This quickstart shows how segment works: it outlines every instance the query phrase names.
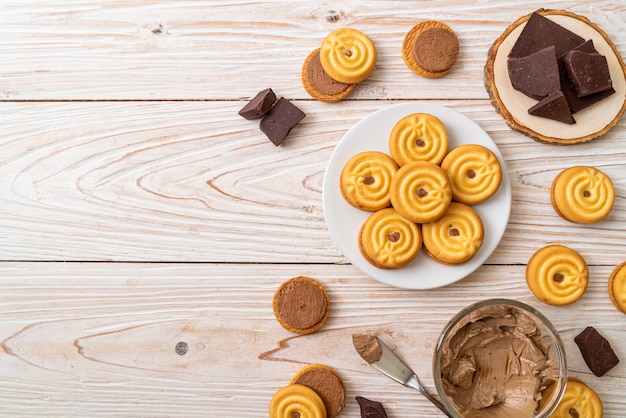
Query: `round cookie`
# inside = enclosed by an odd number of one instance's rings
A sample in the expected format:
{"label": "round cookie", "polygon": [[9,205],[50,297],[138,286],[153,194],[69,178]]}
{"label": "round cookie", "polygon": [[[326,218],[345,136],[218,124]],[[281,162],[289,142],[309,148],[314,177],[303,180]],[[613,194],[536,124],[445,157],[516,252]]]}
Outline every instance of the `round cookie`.
{"label": "round cookie", "polygon": [[622,312],[626,314],[626,262],[623,262],[614,269],[610,275],[608,282],[608,290],[610,298],[615,307]]}
{"label": "round cookie", "polygon": [[455,33],[449,26],[442,22],[431,20],[427,20],[416,24],[405,36],[402,47],[402,56],[407,67],[419,75],[428,78],[438,78],[443,76],[451,70],[456,62],[459,54],[459,42]]}
{"label": "round cookie", "polygon": [[482,245],[484,236],[484,230],[483,223],[478,213],[470,207],[464,204],[452,202],[446,212],[437,220],[422,225],[422,238],[425,251],[431,258],[440,263],[448,265],[462,264],[472,258],[478,251]]}
{"label": "round cookie", "polygon": [[551,186],[551,203],[557,214],[564,219],[573,222],[583,224],[589,224],[597,222],[605,218],[611,210],[614,202],[615,196],[613,183],[607,175],[594,167],[584,166],[574,166],[564,170],[556,176]]}
{"label": "round cookie", "polygon": [[309,95],[315,99],[326,102],[337,102],[348,96],[354,88],[356,84],[348,84],[339,82],[333,79],[326,73],[321,65],[319,48],[310,53],[305,60],[302,67],[301,77],[303,86]]}
{"label": "round cookie", "polygon": [[436,117],[430,114],[424,113],[415,113],[406,116],[399,120],[393,127],[389,137],[389,147],[392,158],[401,166],[414,161],[426,161],[436,164],[440,164],[448,152],[449,144],[449,139],[444,124]]}
{"label": "round cookie", "polygon": [[350,158],[343,168],[340,177],[340,190],[345,200],[351,205],[359,209],[370,211],[376,211],[388,207],[390,204],[389,190],[392,178],[398,170],[398,166],[392,158],[383,153],[375,151],[368,151],[357,154]]}
{"label": "round cookie", "polygon": [[441,165],[450,178],[452,189],[452,199],[468,205],[480,204],[490,198],[498,189],[502,180],[502,170],[498,158],[492,151],[485,147],[477,144],[465,144],[452,149],[445,157]]}
{"label": "round cookie", "polygon": [[526,281],[533,294],[544,303],[552,305],[564,305],[572,303],[579,299],[584,293],[588,285],[589,275],[587,263],[579,253],[567,247],[560,245],[548,245],[535,252],[529,261],[526,270]]}
{"label": "round cookie", "polygon": [[364,223],[359,231],[358,244],[361,253],[368,262],[376,267],[383,269],[392,269],[402,267],[410,263],[418,254],[422,244],[421,234],[417,225],[398,214],[393,208],[386,208],[372,214]]}
{"label": "round cookie", "polygon": [[565,391],[556,409],[550,414],[549,418],[571,418],[575,417],[586,418],[602,418],[603,414],[603,406],[600,398],[597,393],[583,382],[574,378],[568,378]]}
{"label": "round cookie", "polygon": [[390,187],[390,196],[393,208],[402,216],[416,223],[427,223],[435,220],[445,213],[451,203],[452,193],[450,181],[444,170],[439,166],[429,162],[417,161],[403,165],[392,179]]}
{"label": "round cookie", "polygon": [[375,46],[369,37],[363,33],[353,28],[338,28],[329,33],[323,41],[320,50],[320,62],[325,72],[333,79],[339,82],[349,84],[354,84],[365,80],[373,72],[377,58],[377,54]]}
{"label": "round cookie", "polygon": [[269,418],[291,418],[295,417],[304,418],[327,418],[327,413],[324,403],[318,394],[312,389],[304,385],[298,384],[291,384],[278,390],[271,399],[269,409]]}
{"label": "round cookie", "polygon": [[313,279],[305,276],[298,276],[283,282],[275,292],[272,303],[274,314],[281,326],[291,332],[299,334],[309,334],[317,330],[324,324],[328,317],[330,309],[330,299],[325,289],[320,283]]}
{"label": "round cookie", "polygon": [[346,394],[344,385],[338,374],[330,367],[320,364],[312,364],[304,367],[297,372],[290,381],[291,384],[302,384],[314,390],[321,398],[325,406],[328,418],[333,418],[339,414],[345,406],[346,398]]}

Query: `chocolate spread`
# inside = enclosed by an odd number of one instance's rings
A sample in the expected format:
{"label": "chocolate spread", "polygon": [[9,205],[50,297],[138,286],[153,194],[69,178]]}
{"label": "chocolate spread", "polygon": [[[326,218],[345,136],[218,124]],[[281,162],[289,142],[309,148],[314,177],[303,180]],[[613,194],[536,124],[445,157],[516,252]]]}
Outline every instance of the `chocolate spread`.
{"label": "chocolate spread", "polygon": [[549,354],[549,345],[542,341],[539,330],[534,320],[518,309],[501,305],[486,307],[477,311],[466,321],[457,325],[443,345],[440,366],[442,382],[446,393],[456,405],[463,417],[485,417],[498,418],[502,417],[531,418],[541,398],[543,390],[552,382],[551,371],[554,361]]}
{"label": "chocolate spread", "polygon": [[361,357],[370,364],[378,362],[382,356],[382,348],[378,341],[374,336],[363,334],[354,334],[352,337],[354,347]]}

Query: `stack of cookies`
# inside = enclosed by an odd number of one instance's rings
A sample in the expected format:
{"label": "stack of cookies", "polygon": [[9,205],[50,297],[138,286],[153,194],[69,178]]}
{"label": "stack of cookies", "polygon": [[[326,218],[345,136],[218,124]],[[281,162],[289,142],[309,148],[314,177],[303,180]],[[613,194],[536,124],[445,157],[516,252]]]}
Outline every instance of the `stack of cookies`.
{"label": "stack of cookies", "polygon": [[413,261],[422,248],[435,261],[448,265],[462,264],[472,258],[481,247],[484,235],[483,222],[472,206],[488,200],[499,188],[502,178],[502,170],[497,157],[492,151],[478,144],[464,144],[449,151],[449,140],[445,126],[436,116],[425,113],[414,113],[404,117],[395,124],[389,135],[389,155],[378,151],[368,151],[353,155],[343,168],[340,180],[340,191],[347,202],[358,209],[373,212],[359,230],[358,243],[361,253],[369,263],[379,268],[390,269],[402,267]]}
{"label": "stack of cookies", "polygon": [[348,96],[354,88],[356,84],[367,79],[374,69],[377,58],[376,48],[370,38],[362,32],[352,28],[338,28],[326,36],[320,47],[311,52],[304,61],[302,69],[302,85],[310,96],[318,100],[326,102],[336,102]]}

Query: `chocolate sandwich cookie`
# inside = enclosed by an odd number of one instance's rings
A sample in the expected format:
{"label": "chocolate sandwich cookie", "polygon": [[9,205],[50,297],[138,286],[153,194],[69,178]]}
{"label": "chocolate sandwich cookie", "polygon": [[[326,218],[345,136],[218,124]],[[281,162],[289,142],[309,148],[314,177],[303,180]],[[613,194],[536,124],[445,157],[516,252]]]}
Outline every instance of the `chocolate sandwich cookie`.
{"label": "chocolate sandwich cookie", "polygon": [[281,326],[291,332],[299,334],[309,334],[317,330],[324,324],[328,317],[330,309],[330,299],[324,287],[319,282],[309,277],[303,276],[299,276],[288,280],[281,284],[275,293],[272,303],[274,314]]}
{"label": "chocolate sandwich cookie", "polygon": [[342,411],[345,405],[346,393],[344,385],[341,378],[335,370],[327,366],[320,364],[311,364],[302,368],[295,374],[291,380],[290,384],[300,384],[308,387],[314,390],[321,398],[325,406],[328,418],[334,418]]}
{"label": "chocolate sandwich cookie", "polygon": [[356,84],[348,84],[339,82],[330,77],[324,70],[321,64],[320,57],[320,49],[318,48],[310,53],[305,60],[303,64],[301,76],[303,86],[309,95],[315,99],[326,102],[337,102],[348,96],[352,91]]}
{"label": "chocolate sandwich cookie", "polygon": [[456,62],[459,54],[459,42],[455,33],[449,26],[442,22],[431,20],[427,20],[416,24],[405,36],[402,47],[402,56],[407,67],[419,75],[428,78],[438,78],[443,76],[451,70]]}

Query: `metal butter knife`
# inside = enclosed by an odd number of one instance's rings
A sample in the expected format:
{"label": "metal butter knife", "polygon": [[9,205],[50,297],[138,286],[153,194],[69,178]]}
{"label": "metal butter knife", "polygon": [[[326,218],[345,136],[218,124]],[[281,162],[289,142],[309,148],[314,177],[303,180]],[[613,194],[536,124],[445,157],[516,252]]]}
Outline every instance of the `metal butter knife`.
{"label": "metal butter knife", "polygon": [[378,361],[372,362],[367,361],[375,368],[388,377],[405,386],[415,389],[421,393],[449,417],[455,418],[451,413],[447,411],[443,404],[426,390],[421,384],[417,375],[383,342],[378,337],[374,337],[378,343],[382,352]]}

